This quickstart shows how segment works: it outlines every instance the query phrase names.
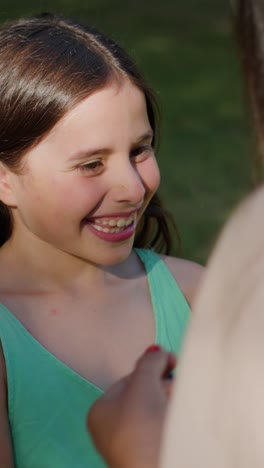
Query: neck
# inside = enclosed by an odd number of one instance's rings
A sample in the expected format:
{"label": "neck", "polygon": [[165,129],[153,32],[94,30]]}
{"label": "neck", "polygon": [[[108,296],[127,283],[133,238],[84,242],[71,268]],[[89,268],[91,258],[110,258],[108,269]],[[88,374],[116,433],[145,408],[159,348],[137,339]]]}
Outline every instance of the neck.
{"label": "neck", "polygon": [[[22,241],[20,237],[14,235],[3,246],[0,250],[0,255],[1,263],[4,267],[2,271],[10,271],[12,276],[12,285],[16,284],[18,289],[22,291],[32,290],[44,292],[58,291],[59,290],[77,291],[83,288],[88,289],[94,289],[105,285],[117,276],[122,276],[127,269],[125,265],[127,260],[120,264],[109,267],[94,264],[58,249],[38,239],[32,237]],[[8,280],[6,284],[11,284]]]}

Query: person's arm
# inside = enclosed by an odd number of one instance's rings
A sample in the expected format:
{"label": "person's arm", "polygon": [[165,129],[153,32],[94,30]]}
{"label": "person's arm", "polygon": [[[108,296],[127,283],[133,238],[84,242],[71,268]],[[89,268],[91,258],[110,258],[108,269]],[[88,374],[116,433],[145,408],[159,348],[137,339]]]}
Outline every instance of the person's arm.
{"label": "person's arm", "polygon": [[264,352],[264,222],[263,212],[264,200],[264,185],[238,207],[224,228],[210,257],[204,278],[194,304],[194,312],[191,318],[177,369],[177,385],[173,388],[168,416],[164,425],[163,440],[161,449],[160,468],[238,468],[264,468],[263,422],[264,418],[263,396],[264,392],[264,374],[263,370]]}
{"label": "person's arm", "polygon": [[109,468],[157,468],[159,464],[159,454],[162,429],[171,385],[171,381],[166,378],[175,365],[175,356],[159,349],[155,351],[155,346],[154,351],[145,353],[143,357],[139,360],[133,372],[113,386],[109,391],[94,404],[88,415],[87,424],[93,440],[96,447],[106,461]]}
{"label": "person's arm", "polygon": [[10,433],[8,416],[7,407],[7,401],[6,372],[4,359],[2,349],[0,345],[0,467],[9,468],[14,468],[14,464],[12,446]]}

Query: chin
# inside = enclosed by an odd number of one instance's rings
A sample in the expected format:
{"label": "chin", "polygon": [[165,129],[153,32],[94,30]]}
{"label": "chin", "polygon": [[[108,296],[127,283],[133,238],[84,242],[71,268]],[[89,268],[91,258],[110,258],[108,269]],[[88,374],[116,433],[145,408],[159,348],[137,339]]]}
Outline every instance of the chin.
{"label": "chin", "polygon": [[114,248],[104,254],[103,255],[103,251],[99,257],[98,255],[98,259],[95,263],[102,266],[113,266],[120,263],[124,262],[130,255],[132,251],[133,247],[133,245],[129,246],[128,246],[121,248]]}

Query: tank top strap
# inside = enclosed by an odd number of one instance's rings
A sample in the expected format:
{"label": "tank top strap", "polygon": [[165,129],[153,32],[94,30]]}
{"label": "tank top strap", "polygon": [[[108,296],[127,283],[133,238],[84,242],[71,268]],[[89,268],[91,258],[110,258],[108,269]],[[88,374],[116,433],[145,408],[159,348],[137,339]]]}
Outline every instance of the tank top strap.
{"label": "tank top strap", "polygon": [[171,272],[163,260],[153,251],[149,249],[135,249],[137,253],[144,265],[147,274],[150,293],[156,324],[156,343],[160,344],[167,349],[179,354],[182,342],[190,315],[190,307],[184,295]]}

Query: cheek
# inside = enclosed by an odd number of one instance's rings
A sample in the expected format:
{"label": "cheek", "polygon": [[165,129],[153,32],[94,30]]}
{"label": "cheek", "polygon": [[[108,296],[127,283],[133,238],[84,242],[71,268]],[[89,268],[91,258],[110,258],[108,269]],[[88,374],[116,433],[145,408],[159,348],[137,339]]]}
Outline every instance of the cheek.
{"label": "cheek", "polygon": [[39,177],[38,181],[34,180],[29,180],[20,198],[20,211],[31,220],[35,220],[39,223],[46,224],[51,223],[55,226],[62,222],[73,210],[74,206],[74,194],[71,186],[64,186],[61,181],[50,177],[45,178]]}
{"label": "cheek", "polygon": [[144,167],[142,167],[141,174],[140,174],[143,182],[150,196],[152,196],[157,190],[160,184],[160,172],[155,158],[153,157],[144,162]]}

